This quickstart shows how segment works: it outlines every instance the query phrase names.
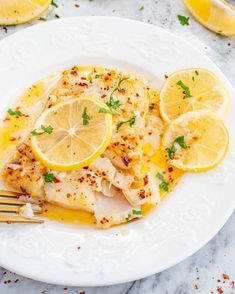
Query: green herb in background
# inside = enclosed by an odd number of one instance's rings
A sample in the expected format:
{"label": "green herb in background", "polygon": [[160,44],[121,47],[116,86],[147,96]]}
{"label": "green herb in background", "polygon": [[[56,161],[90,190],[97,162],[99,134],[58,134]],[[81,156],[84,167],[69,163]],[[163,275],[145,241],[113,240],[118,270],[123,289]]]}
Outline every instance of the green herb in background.
{"label": "green herb in background", "polygon": [[181,15],[179,15],[177,16],[180,23],[180,24],[184,26],[185,25],[189,25],[189,23],[188,22],[190,17],[186,17]]}

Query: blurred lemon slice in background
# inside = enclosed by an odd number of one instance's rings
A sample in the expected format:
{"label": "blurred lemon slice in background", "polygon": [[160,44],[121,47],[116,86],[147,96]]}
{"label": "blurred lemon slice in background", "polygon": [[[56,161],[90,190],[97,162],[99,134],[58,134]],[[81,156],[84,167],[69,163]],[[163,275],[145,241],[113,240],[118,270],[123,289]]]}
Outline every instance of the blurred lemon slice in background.
{"label": "blurred lemon slice in background", "polygon": [[184,0],[185,5],[196,19],[203,25],[209,29],[219,34],[227,36],[231,36],[235,35],[235,7],[225,1],[221,0]]}
{"label": "blurred lemon slice in background", "polygon": [[24,23],[29,21],[37,17],[38,17],[42,14],[48,9],[51,4],[52,0],[0,0],[0,25],[12,25]]}

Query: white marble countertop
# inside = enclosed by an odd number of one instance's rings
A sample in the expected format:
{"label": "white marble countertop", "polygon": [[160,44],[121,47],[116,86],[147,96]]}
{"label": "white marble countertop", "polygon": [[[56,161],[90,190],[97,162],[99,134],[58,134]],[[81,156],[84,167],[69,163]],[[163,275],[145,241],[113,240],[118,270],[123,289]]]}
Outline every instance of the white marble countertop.
{"label": "white marble countertop", "polygon": [[[21,277],[0,267],[0,294],[11,293],[23,294],[46,293],[54,294],[61,293],[100,294],[183,294],[191,294],[195,293],[210,294],[222,293],[229,294],[235,293],[235,287],[234,283],[235,277],[235,212],[228,221],[223,228],[207,245],[198,252],[186,260],[175,266],[163,272],[138,281],[108,287],[86,288],[75,288],[64,286],[64,287],[46,284]],[[44,16],[47,20],[54,19],[56,13],[60,18],[64,17],[84,15],[103,15],[124,17],[139,20],[159,26],[182,36],[187,40],[191,42],[211,58],[223,71],[234,86],[235,84],[235,37],[231,38],[223,37],[210,32],[196,22],[190,17],[189,26],[184,26],[180,25],[177,19],[178,14],[188,16],[189,14],[180,0],[66,0],[54,0],[60,6],[56,9],[52,7]],[[5,37],[28,26],[41,22],[39,19],[33,22],[15,27],[0,28],[0,40]],[[235,4],[235,0],[230,1]]]}

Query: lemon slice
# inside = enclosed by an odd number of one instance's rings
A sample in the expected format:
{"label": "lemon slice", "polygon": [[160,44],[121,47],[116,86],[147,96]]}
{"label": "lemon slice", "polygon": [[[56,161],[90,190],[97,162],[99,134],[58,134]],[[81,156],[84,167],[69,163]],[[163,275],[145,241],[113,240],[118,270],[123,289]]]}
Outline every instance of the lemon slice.
{"label": "lemon slice", "polygon": [[235,35],[235,9],[232,5],[225,1],[221,0],[184,0],[185,5],[197,20],[203,25],[209,29],[215,32],[226,36],[230,36]]}
{"label": "lemon slice", "polygon": [[8,25],[19,24],[27,22],[39,16],[45,12],[49,7],[51,3],[51,0],[0,0],[0,25]]}
{"label": "lemon slice", "polygon": [[185,69],[174,73],[169,76],[164,83],[160,92],[160,110],[162,118],[168,123],[186,112],[191,111],[205,109],[212,111],[216,116],[221,117],[224,115],[228,107],[229,95],[223,83],[219,79],[219,78],[209,71],[204,69],[195,68],[193,69]]}
{"label": "lemon slice", "polygon": [[172,122],[168,127],[163,137],[162,145],[163,151],[170,164],[180,169],[188,171],[205,171],[213,168],[219,164],[225,156],[229,145],[229,137],[228,132],[223,122],[207,110],[199,110],[197,111],[189,112],[181,116]]}
{"label": "lemon slice", "polygon": [[99,113],[100,108],[107,108],[107,106],[98,99],[90,98],[77,98],[59,104],[46,110],[38,119],[31,134],[31,147],[36,158],[44,165],[54,170],[65,171],[72,170],[89,165],[93,161],[102,154],[110,142],[112,134],[112,115],[105,113]]}

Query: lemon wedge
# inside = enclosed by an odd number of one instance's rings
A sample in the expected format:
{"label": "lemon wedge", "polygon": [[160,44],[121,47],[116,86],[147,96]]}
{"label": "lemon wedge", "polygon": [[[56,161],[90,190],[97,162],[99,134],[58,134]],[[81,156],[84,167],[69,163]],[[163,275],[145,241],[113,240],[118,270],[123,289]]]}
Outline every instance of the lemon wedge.
{"label": "lemon wedge", "polygon": [[185,5],[196,19],[203,25],[209,29],[217,33],[227,36],[231,36],[235,35],[235,7],[225,1],[221,0],[184,0]]}
{"label": "lemon wedge", "polygon": [[224,115],[228,107],[229,95],[227,90],[224,85],[216,75],[209,71],[204,69],[195,68],[193,69],[186,69],[173,73],[167,78],[160,91],[160,110],[162,118],[168,123],[183,114],[189,111],[193,111],[203,109],[211,110],[216,116],[221,117]]}
{"label": "lemon wedge", "polygon": [[24,23],[29,21],[35,18],[40,16],[42,14],[48,9],[51,4],[51,0],[0,0],[0,25],[11,25]]}
{"label": "lemon wedge", "polygon": [[225,156],[228,149],[229,141],[229,137],[227,129],[221,120],[207,110],[197,110],[199,111],[194,111],[184,114],[172,122],[168,127],[163,137],[162,146],[164,154],[170,164],[180,169],[187,171],[204,171],[209,170],[217,166]]}
{"label": "lemon wedge", "polygon": [[44,111],[38,119],[31,133],[31,147],[36,158],[44,165],[52,169],[62,171],[72,170],[89,165],[93,161],[102,154],[110,142],[112,134],[112,116],[107,113],[99,113],[100,109],[108,109],[106,105],[98,99],[92,98],[77,98],[59,104]]}

